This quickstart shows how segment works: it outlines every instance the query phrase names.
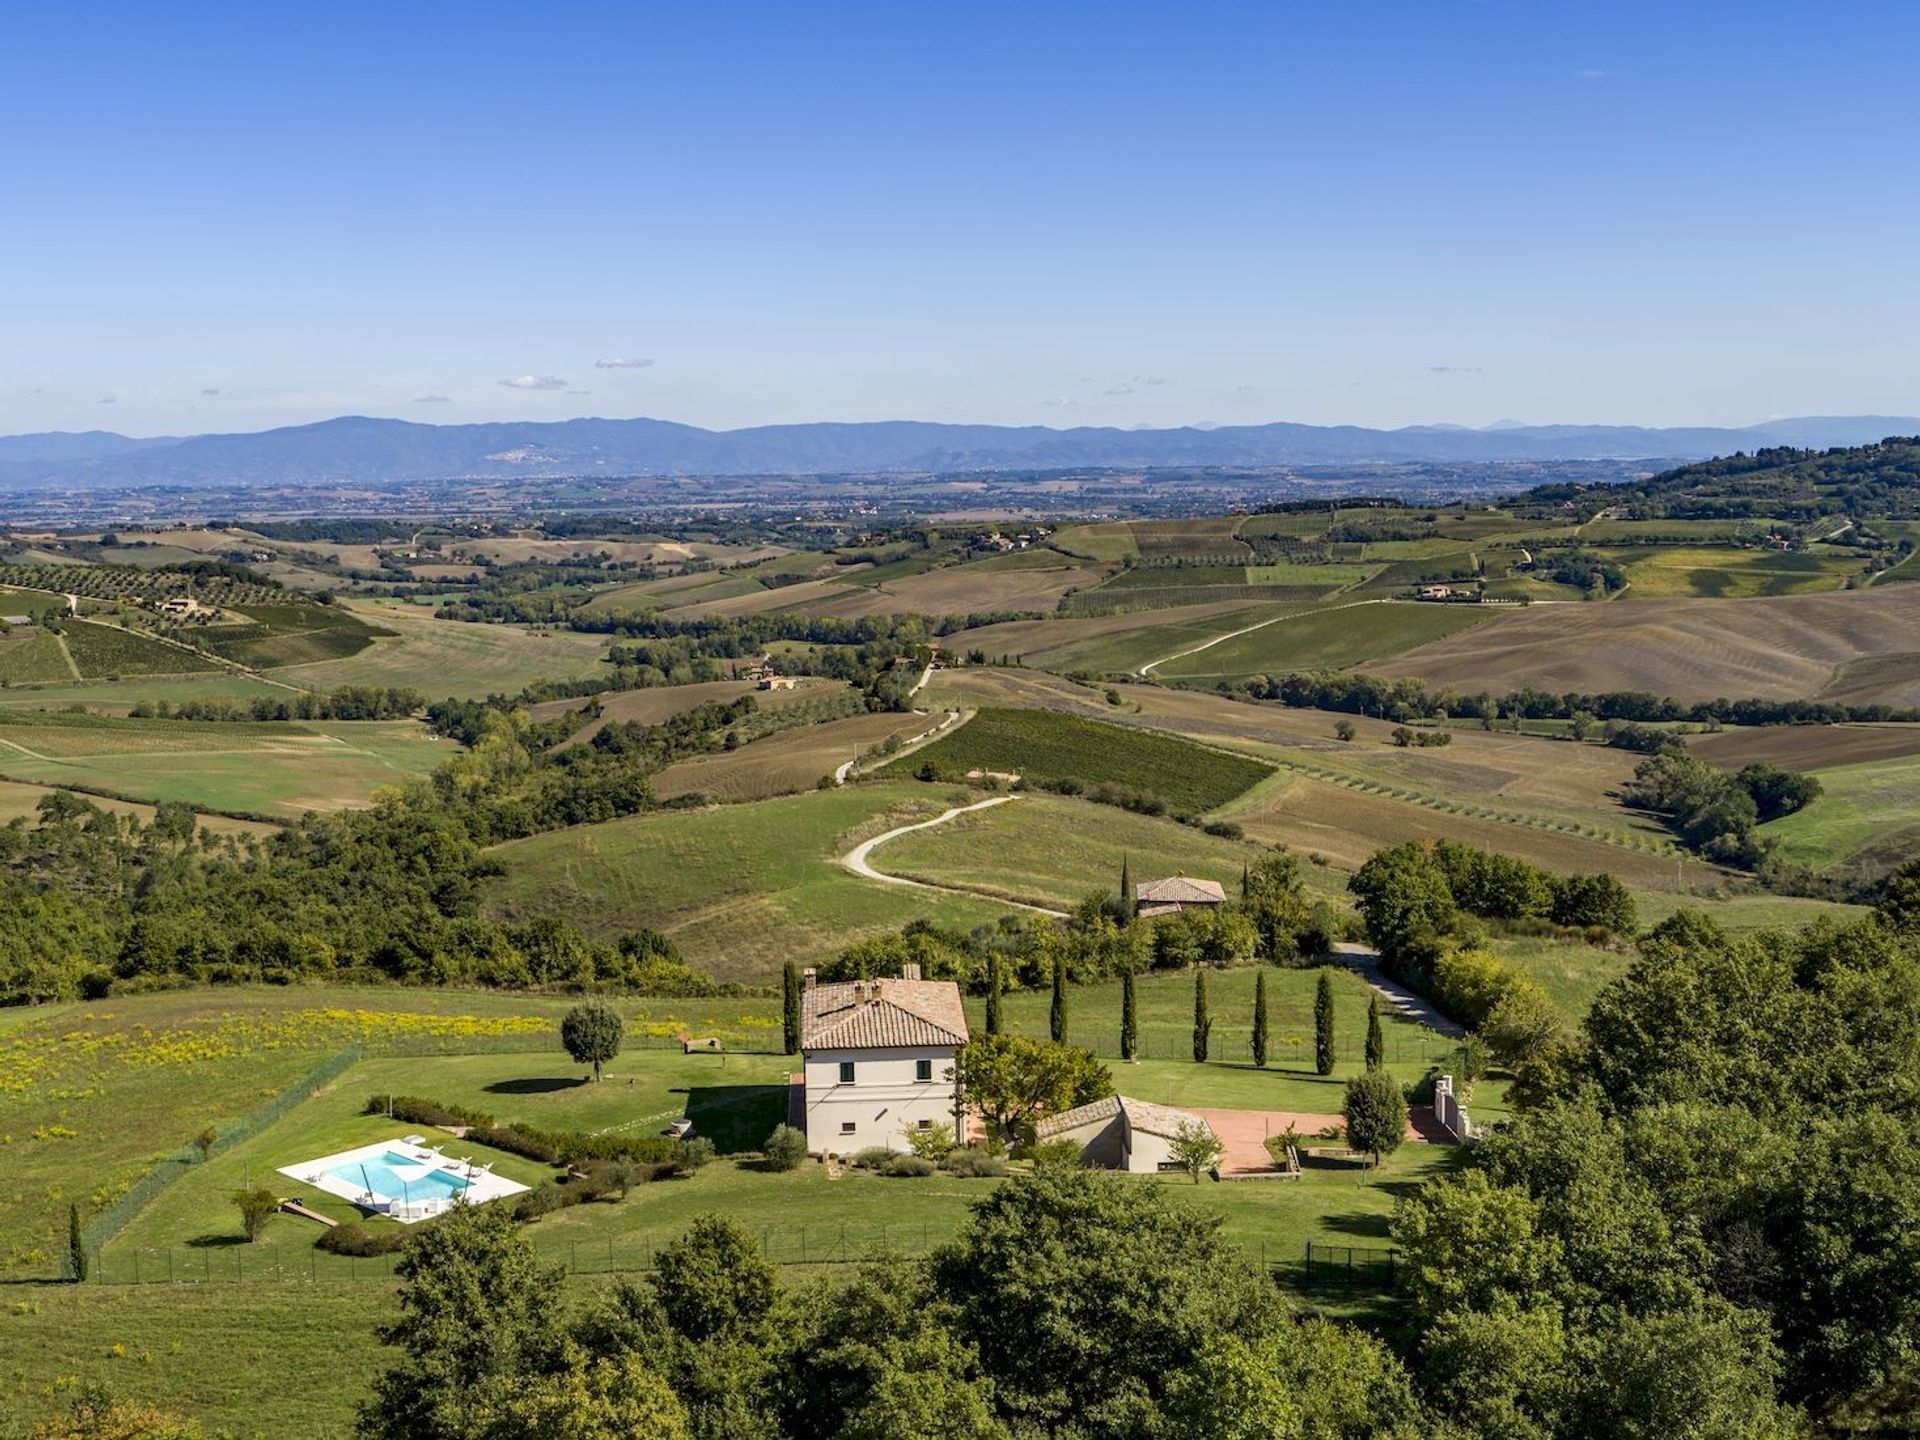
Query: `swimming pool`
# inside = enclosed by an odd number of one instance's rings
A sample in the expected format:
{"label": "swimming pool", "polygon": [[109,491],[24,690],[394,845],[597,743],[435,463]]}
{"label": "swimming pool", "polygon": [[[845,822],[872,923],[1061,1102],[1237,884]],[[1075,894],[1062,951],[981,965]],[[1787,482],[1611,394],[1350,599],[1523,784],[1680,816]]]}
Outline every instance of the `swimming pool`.
{"label": "swimming pool", "polygon": [[409,1224],[439,1214],[458,1203],[478,1204],[526,1190],[527,1186],[494,1173],[492,1161],[463,1154],[447,1155],[439,1144],[427,1146],[420,1135],[366,1145],[299,1165],[284,1167],[278,1172],[367,1211]]}
{"label": "swimming pool", "polygon": [[379,1156],[335,1166],[328,1173],[350,1186],[357,1183],[378,1199],[388,1202],[448,1201],[464,1194],[473,1182],[468,1177],[397,1151],[389,1150]]}

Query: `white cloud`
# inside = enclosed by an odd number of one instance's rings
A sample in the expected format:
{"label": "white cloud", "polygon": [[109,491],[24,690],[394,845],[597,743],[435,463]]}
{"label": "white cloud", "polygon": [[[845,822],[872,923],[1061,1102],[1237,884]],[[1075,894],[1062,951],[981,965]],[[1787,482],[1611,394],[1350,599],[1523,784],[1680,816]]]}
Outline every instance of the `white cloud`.
{"label": "white cloud", "polygon": [[497,382],[503,386],[522,390],[541,391],[557,391],[566,389],[568,384],[564,378],[527,374]]}
{"label": "white cloud", "polygon": [[642,369],[652,367],[655,362],[650,358],[638,358],[619,356],[599,358],[594,362],[597,369]]}
{"label": "white cloud", "polygon": [[200,392],[201,396],[210,398],[219,396],[222,393],[218,387],[203,387]]}
{"label": "white cloud", "polygon": [[432,404],[451,403],[451,397],[439,394],[424,394],[413,397],[416,404]]}
{"label": "white cloud", "polygon": [[1435,374],[1474,374],[1481,373],[1483,367],[1477,366],[1464,366],[1439,364],[1426,366],[1427,372]]}

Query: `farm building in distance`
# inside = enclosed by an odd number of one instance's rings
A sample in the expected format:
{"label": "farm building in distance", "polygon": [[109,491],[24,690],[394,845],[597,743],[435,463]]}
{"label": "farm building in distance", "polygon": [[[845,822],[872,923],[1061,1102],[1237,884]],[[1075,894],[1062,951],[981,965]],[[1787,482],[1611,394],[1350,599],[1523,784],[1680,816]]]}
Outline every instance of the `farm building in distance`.
{"label": "farm building in distance", "polygon": [[1070,1140],[1081,1146],[1084,1163],[1141,1174],[1181,1168],[1173,1158],[1172,1143],[1184,1129],[1211,1130],[1200,1116],[1188,1112],[1116,1094],[1041,1120],[1035,1131],[1039,1141]]}
{"label": "farm building in distance", "polygon": [[909,1132],[942,1123],[955,1125],[959,1112],[956,1055],[970,1038],[959,989],[953,981],[922,981],[918,966],[908,965],[900,978],[818,984],[812,970],[805,971],[801,1010],[801,1047],[804,1065],[797,1101],[811,1151],[845,1153],[871,1147],[906,1150]]}
{"label": "farm building in distance", "polygon": [[1193,907],[1209,907],[1225,904],[1226,896],[1223,888],[1218,882],[1175,875],[1165,879],[1140,883],[1135,888],[1135,911],[1139,917],[1151,917]]}

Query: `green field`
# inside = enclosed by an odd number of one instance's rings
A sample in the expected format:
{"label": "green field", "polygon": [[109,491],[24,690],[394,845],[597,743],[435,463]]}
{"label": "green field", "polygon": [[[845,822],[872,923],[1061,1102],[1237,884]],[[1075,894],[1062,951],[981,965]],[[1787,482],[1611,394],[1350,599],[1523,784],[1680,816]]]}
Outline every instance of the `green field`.
{"label": "green field", "polygon": [[1626,565],[1633,596],[1638,599],[1684,596],[1735,598],[1835,590],[1862,567],[1858,557],[1755,549],[1664,547],[1647,550],[1632,549],[1609,552],[1609,557]]}
{"label": "green field", "polygon": [[122,712],[140,701],[182,701],[221,698],[250,699],[260,696],[286,697],[289,689],[230,670],[214,670],[192,675],[158,676],[129,676],[118,679],[76,680],[64,666],[55,682],[0,687],[0,707],[54,707],[79,704]]}
{"label": "green field", "polygon": [[836,856],[880,831],[937,814],[949,804],[945,791],[913,782],[867,783],[706,810],[661,812],[540,835],[495,849],[506,873],[490,885],[485,907],[501,917],[555,916],[602,940],[644,926],[668,932],[693,964],[729,979],[770,979],[789,958],[804,964],[921,917],[964,929],[994,921],[1005,909],[990,902],[886,886],[854,876],[836,863]]}
{"label": "green field", "polygon": [[1298,562],[1277,562],[1245,567],[1245,579],[1248,584],[1342,587],[1358,584],[1370,579],[1378,566]]}
{"label": "green field", "polygon": [[1073,780],[1088,786],[1108,784],[1159,797],[1175,810],[1197,813],[1217,808],[1264,778],[1270,768],[1250,758],[1218,752],[1166,735],[1107,725],[1050,710],[981,709],[970,722],[894,765],[895,770],[931,764],[944,775],[963,775],[972,770],[1016,773],[1033,782]]}
{"label": "green field", "polygon": [[42,682],[57,682],[76,678],[74,669],[58,635],[37,627],[22,627],[0,638],[0,681],[9,686]]}
{"label": "green field", "polygon": [[1032,663],[1057,671],[1087,671],[1103,674],[1132,674],[1158,659],[1278,615],[1299,612],[1305,607],[1258,606],[1172,622],[1154,619],[1151,613],[1140,615],[1129,629],[1046,647],[1044,633],[1036,637],[1044,645],[1030,656]]}
{"label": "green field", "polygon": [[366,804],[376,789],[428,773],[455,749],[412,721],[271,723],[140,720],[13,708],[0,710],[0,774],[15,780],[92,789],[145,802],[181,801],[215,810],[292,819],[309,810],[326,811]]}
{"label": "green field", "polygon": [[61,638],[83,678],[100,678],[117,675],[172,675],[220,669],[217,662],[186,648],[99,622],[77,619],[63,620]]}
{"label": "green field", "polygon": [[1181,873],[1216,880],[1236,893],[1242,867],[1259,853],[1258,847],[1215,837],[1176,823],[1043,793],[1029,793],[1017,801],[968,815],[942,826],[903,836],[870,853],[870,863],[884,872],[991,894],[1054,908],[1069,908],[1091,891],[1115,892],[1123,858],[1138,881]]}
{"label": "green field", "polygon": [[280,605],[254,605],[228,612],[228,618],[239,623],[188,628],[181,637],[224,657],[255,669],[343,659],[365,650],[378,635],[391,635],[390,631],[375,627],[343,605],[284,604]]}
{"label": "green field", "polygon": [[1166,680],[1207,680],[1346,667],[1399,654],[1482,623],[1494,612],[1480,606],[1382,602],[1339,605],[1325,610],[1304,612],[1156,667],[1155,674]]}
{"label": "green field", "polygon": [[276,672],[277,677],[321,690],[344,685],[400,686],[418,689],[432,697],[480,697],[494,693],[512,694],[539,680],[581,678],[601,672],[607,644],[605,638],[575,632],[531,630],[522,627],[437,620],[424,607],[357,605],[348,607],[374,625],[395,632],[351,657],[289,666]]}
{"label": "green field", "polygon": [[1875,873],[1911,856],[1916,839],[1920,839],[1920,757],[1905,757],[1815,770],[1824,792],[1803,810],[1762,826],[1759,834],[1778,840],[1781,858],[1819,870],[1857,866]]}

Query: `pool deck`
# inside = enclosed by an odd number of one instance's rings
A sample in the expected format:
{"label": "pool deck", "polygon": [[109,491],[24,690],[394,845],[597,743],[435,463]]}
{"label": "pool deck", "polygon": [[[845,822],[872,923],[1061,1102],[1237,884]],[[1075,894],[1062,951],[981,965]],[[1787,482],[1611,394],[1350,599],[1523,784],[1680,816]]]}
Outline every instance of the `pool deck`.
{"label": "pool deck", "polygon": [[[387,1215],[401,1224],[411,1224],[441,1211],[429,1201],[409,1203],[405,1184],[432,1181],[423,1188],[436,1192],[457,1180],[459,1199],[465,1203],[478,1204],[526,1191],[529,1187],[481,1167],[470,1166],[464,1156],[449,1156],[437,1147],[398,1137],[279,1169],[280,1174],[372,1213]],[[342,1176],[341,1171],[351,1172],[362,1165],[393,1173],[403,1182],[400,1194],[388,1195],[370,1188],[370,1181]],[[411,1173],[394,1172],[388,1157],[398,1157],[419,1169]]]}

